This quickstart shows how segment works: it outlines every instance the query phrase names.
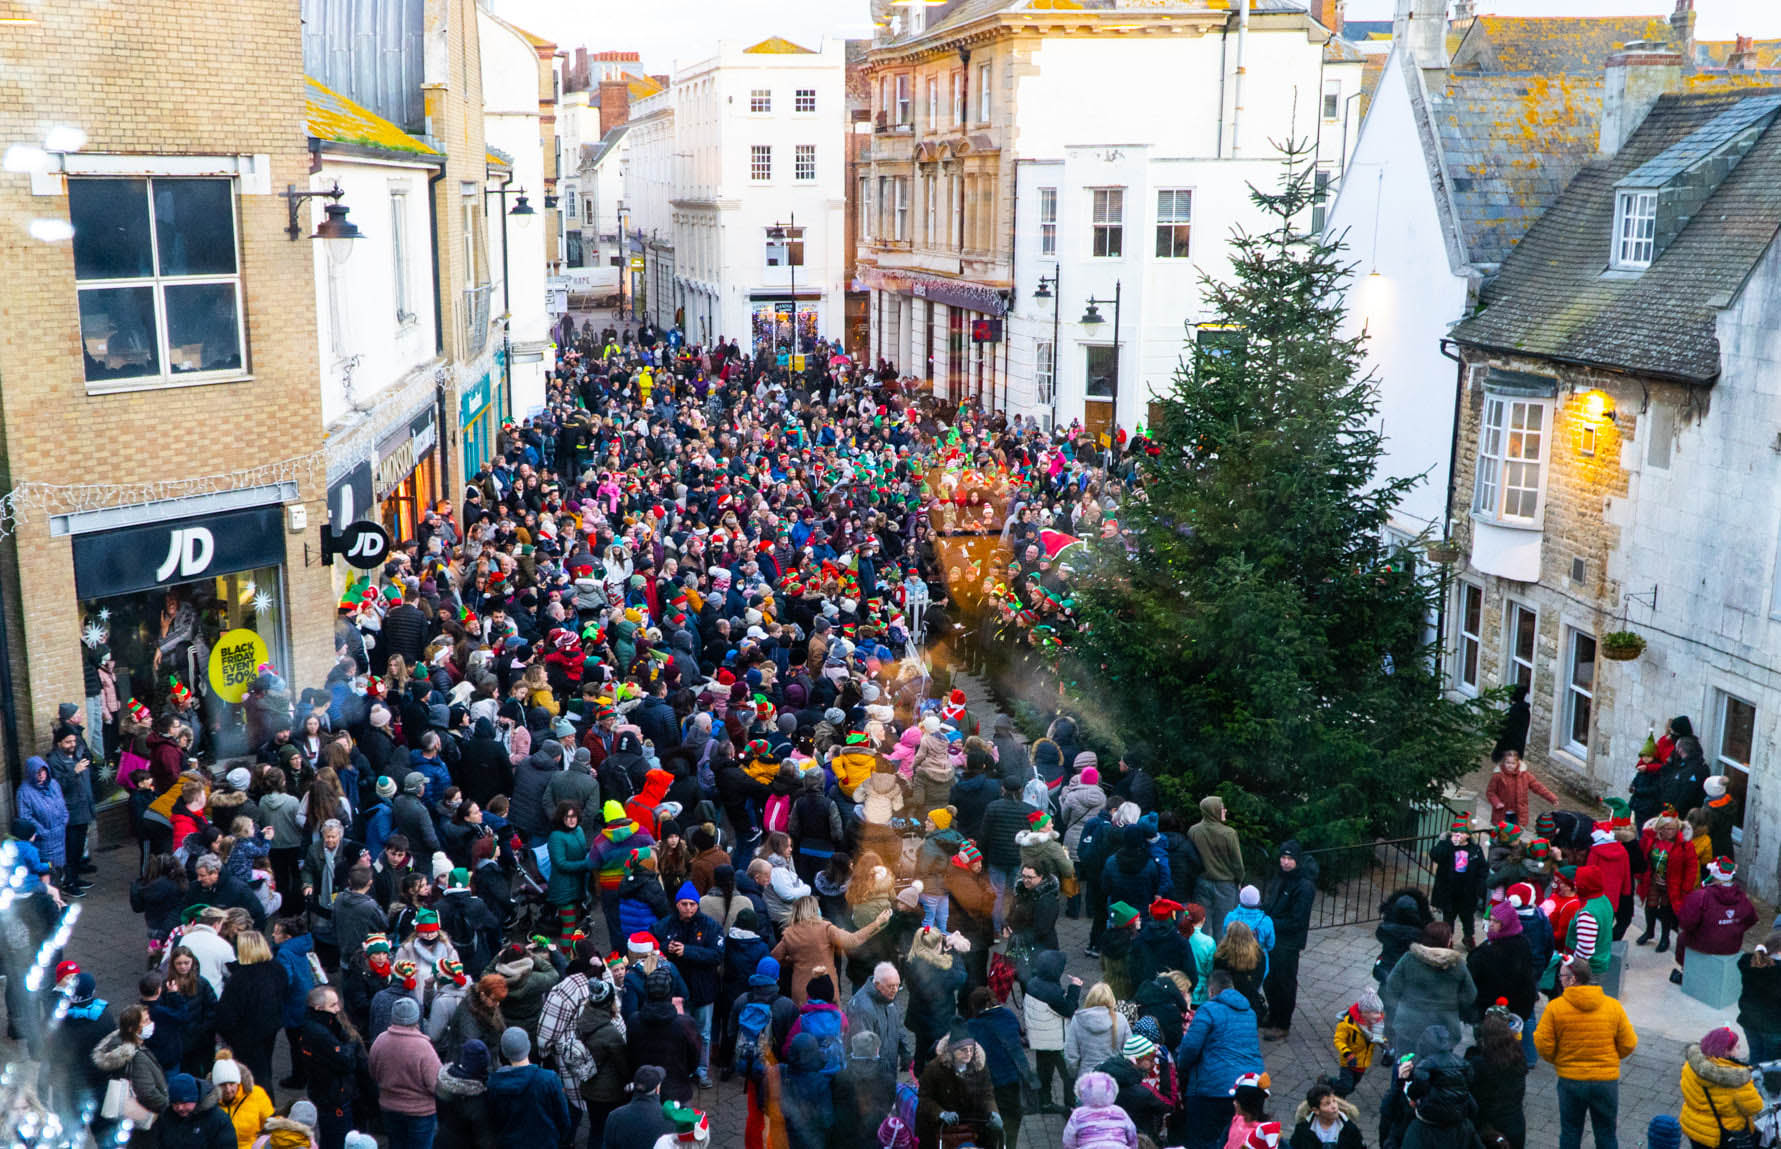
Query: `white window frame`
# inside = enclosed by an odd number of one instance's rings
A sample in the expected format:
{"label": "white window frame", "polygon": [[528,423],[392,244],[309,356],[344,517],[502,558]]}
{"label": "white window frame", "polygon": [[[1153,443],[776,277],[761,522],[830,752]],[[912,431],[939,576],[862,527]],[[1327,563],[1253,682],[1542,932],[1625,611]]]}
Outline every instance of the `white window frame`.
{"label": "white window frame", "polygon": [[794,148],[794,181],[804,183],[814,182],[817,178],[816,144],[796,144]]}
{"label": "white window frame", "polygon": [[[1732,831],[1733,842],[1738,845],[1743,845],[1743,812],[1747,807],[1748,782],[1751,775],[1757,746],[1757,728],[1760,717],[1760,708],[1741,695],[1718,688],[1715,692],[1714,719],[1714,772],[1734,780],[1741,778],[1744,786],[1733,788],[1741,791],[1739,803],[1740,816]],[[1726,740],[1731,728],[1731,708],[1734,703],[1748,709],[1751,715],[1749,744],[1746,750],[1746,759],[1741,760],[1727,752]]]}
{"label": "white window frame", "polygon": [[750,146],[750,182],[756,184],[765,184],[772,182],[772,144],[756,144]]}
{"label": "white window frame", "polygon": [[913,121],[912,94],[912,78],[908,73],[897,75],[895,84],[896,116],[895,123],[899,125],[911,125]]}
{"label": "white window frame", "polygon": [[[1158,249],[1162,246],[1166,228],[1168,232],[1169,252],[1165,255],[1160,249],[1156,253],[1156,259],[1191,259],[1191,239],[1193,190],[1183,188],[1157,189],[1157,215],[1155,233]],[[1189,230],[1185,242],[1178,251],[1175,244],[1176,228],[1185,227]],[[1183,201],[1186,205],[1186,211],[1182,211]]]}
{"label": "white window frame", "polygon": [[[1485,391],[1479,427],[1473,506],[1474,515],[1504,524],[1530,526],[1541,522],[1548,466],[1552,455],[1553,401],[1546,399]],[[1538,411],[1538,426],[1534,428],[1531,413]],[[1525,496],[1532,492],[1531,509]],[[1527,481],[1532,473],[1532,487]]]}
{"label": "white window frame", "polygon": [[1326,122],[1335,122],[1340,118],[1341,106],[1342,85],[1340,80],[1326,80],[1323,85],[1322,100],[1322,119]]}
{"label": "white window frame", "polygon": [[406,190],[392,190],[390,195],[391,215],[391,252],[396,318],[399,325],[405,326],[416,321],[417,315],[411,310],[412,292],[409,238],[407,214],[408,196]]}
{"label": "white window frame", "polygon": [[864,243],[872,238],[871,217],[871,177],[863,175],[857,178],[856,226],[859,240]]}
{"label": "white window frame", "polygon": [[[1531,695],[1537,679],[1538,636],[1539,616],[1537,609],[1528,603],[1511,598],[1505,601],[1504,620],[1502,685],[1513,687],[1519,680],[1523,671],[1526,676],[1526,684]],[[1520,652],[1518,640],[1520,635],[1519,623],[1524,616],[1532,621],[1533,647],[1524,659]]]}
{"label": "white window frame", "polygon": [[802,88],[794,90],[794,104],[793,111],[797,114],[814,114],[817,110],[817,92],[815,88]]}
{"label": "white window frame", "polygon": [[[244,293],[241,286],[242,244],[239,198],[242,190],[234,177],[214,177],[228,183],[235,248],[235,272],[224,275],[211,274],[176,276],[160,275],[159,229],[154,216],[153,185],[157,179],[202,179],[175,174],[119,171],[95,177],[109,182],[143,180],[147,208],[151,275],[141,277],[76,280],[77,297],[82,289],[96,291],[114,288],[151,288],[159,373],[84,381],[85,391],[94,394],[174,387],[248,379],[251,367],[247,335]],[[213,371],[173,372],[165,288],[169,287],[198,286],[227,283],[234,286],[237,339],[242,363],[239,367]]]}
{"label": "white window frame", "polygon": [[[1458,583],[1456,602],[1456,619],[1453,679],[1456,688],[1469,695],[1476,695],[1480,691],[1482,676],[1482,626],[1484,615],[1485,592],[1481,584],[1462,579]],[[1474,603],[1476,607],[1475,612],[1467,610]],[[1468,630],[1468,618],[1472,628]]]}
{"label": "white window frame", "polygon": [[964,81],[965,73],[961,70],[953,70],[951,73],[952,121],[955,126],[963,126],[965,122],[964,91]]}
{"label": "white window frame", "polygon": [[938,212],[939,202],[937,177],[931,173],[923,176],[922,188],[924,199],[924,221],[922,238],[924,243],[930,246],[935,244],[938,238]]}
{"label": "white window frame", "polygon": [[479,286],[476,272],[477,250],[475,231],[475,223],[478,213],[478,206],[475,195],[467,193],[462,198],[461,206],[462,214],[464,269],[466,278],[464,285],[465,291]]}
{"label": "white window frame", "polygon": [[1098,187],[1089,189],[1091,202],[1090,257],[1098,259],[1123,259],[1123,209],[1124,187]]}
{"label": "white window frame", "polygon": [[[1565,627],[1563,646],[1561,650],[1562,668],[1560,722],[1554,735],[1559,749],[1581,760],[1588,760],[1590,729],[1593,720],[1593,706],[1596,663],[1599,657],[1596,635],[1577,627]],[[1577,681],[1578,654],[1582,642],[1588,642],[1595,657],[1588,661],[1591,669],[1589,684],[1585,685]],[[1591,710],[1584,724],[1584,741],[1578,741],[1574,736],[1579,702]]]}
{"label": "white window frame", "polygon": [[1654,258],[1655,234],[1658,194],[1656,190],[1631,189],[1617,192],[1615,212],[1612,267],[1619,270],[1643,270],[1650,266]]}
{"label": "white window frame", "polygon": [[905,241],[909,240],[908,221],[909,177],[893,177],[895,236],[896,241]]}
{"label": "white window frame", "polygon": [[782,227],[784,234],[780,239],[768,235],[765,240],[764,263],[765,267],[803,267],[807,258],[806,247],[806,230],[802,225]]}
{"label": "white window frame", "polygon": [[1055,370],[1055,344],[1048,340],[1035,341],[1035,362],[1034,375],[1036,387],[1036,400],[1039,404],[1049,406],[1054,400]]}
{"label": "white window frame", "polygon": [[992,109],[990,83],[991,69],[991,63],[981,63],[978,67],[978,123],[986,124],[990,122]]}
{"label": "white window frame", "polygon": [[927,80],[927,128],[930,133],[937,132],[939,124],[939,78],[931,75]]}
{"label": "white window frame", "polygon": [[1054,187],[1042,187],[1038,189],[1039,199],[1039,222],[1040,236],[1039,253],[1044,256],[1052,256],[1056,254],[1057,246],[1057,201],[1058,189]]}
{"label": "white window frame", "polygon": [[772,93],[770,88],[766,89],[755,88],[750,90],[749,99],[749,112],[754,115],[765,114],[770,114],[772,110]]}

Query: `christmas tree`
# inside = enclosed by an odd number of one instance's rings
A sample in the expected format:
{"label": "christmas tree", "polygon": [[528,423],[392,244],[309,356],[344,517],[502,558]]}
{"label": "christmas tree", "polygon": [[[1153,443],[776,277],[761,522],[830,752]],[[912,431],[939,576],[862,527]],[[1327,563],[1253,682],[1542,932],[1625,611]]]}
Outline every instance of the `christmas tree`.
{"label": "christmas tree", "polygon": [[1296,834],[1307,846],[1363,840],[1398,827],[1410,801],[1438,797],[1442,786],[1478,764],[1491,720],[1487,707],[1444,697],[1429,631],[1442,580],[1406,550],[1383,542],[1391,509],[1417,479],[1378,477],[1375,380],[1361,373],[1362,338],[1342,336],[1341,290],[1352,273],[1339,243],[1305,230],[1314,194],[1307,149],[1288,144],[1278,190],[1250,192],[1270,224],[1264,232],[1234,234],[1232,278],[1204,285],[1213,322],[1201,326],[1150,430],[1163,449],[1140,458],[1138,491],[1121,510],[1136,538],[1134,556],[1107,554],[1077,599],[1083,629],[1066,672],[1080,698],[1102,700],[1125,743],[1148,743],[1153,771],[1183,807],[1214,791],[1226,797],[1234,818],[1276,841]]}

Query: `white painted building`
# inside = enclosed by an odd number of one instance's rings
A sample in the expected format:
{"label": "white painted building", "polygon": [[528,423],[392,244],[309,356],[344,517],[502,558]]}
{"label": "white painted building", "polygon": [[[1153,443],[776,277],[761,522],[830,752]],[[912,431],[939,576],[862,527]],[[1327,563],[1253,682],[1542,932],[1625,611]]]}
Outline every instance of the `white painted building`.
{"label": "white painted building", "polygon": [[[497,182],[485,198],[494,306],[507,315],[505,354],[512,414],[523,419],[544,407],[548,372],[555,367],[546,308],[546,232],[549,225],[543,202],[546,169],[543,149],[539,59],[533,38],[479,8],[484,132],[488,147],[512,158],[511,178]],[[513,214],[524,194],[529,214]]]}
{"label": "white painted building", "polygon": [[[1362,61],[1296,3],[1257,0],[1245,11],[1188,0],[1151,5],[1067,6],[1025,0],[961,0],[929,14],[899,18],[867,58],[875,127],[869,171],[856,193],[866,240],[860,275],[872,292],[873,351],[943,395],[1102,432],[1146,424],[1153,397],[1166,389],[1194,324],[1203,318],[1200,277],[1228,273],[1227,241],[1233,227],[1262,222],[1246,196],[1249,184],[1275,185],[1283,171],[1272,141],[1294,137],[1312,144],[1326,181],[1340,171],[1344,120],[1360,87]],[[1092,298],[1102,323],[1082,324]]]}
{"label": "white painted building", "polygon": [[626,137],[625,198],[633,255],[644,255],[647,264],[634,278],[657,325],[682,324],[690,341],[736,338],[747,348],[790,346],[795,315],[801,339],[839,338],[844,320],[845,100],[845,49],[843,40],[824,41],[816,50],[773,37],[751,45],[724,42],[706,59],[676,66],[668,92],[636,102]]}
{"label": "white painted building", "polygon": [[371,467],[379,445],[392,435],[406,436],[412,419],[432,408],[436,376],[445,366],[438,350],[428,181],[439,174],[445,158],[428,144],[310,78],[308,82],[308,127],[321,162],[305,189],[322,193],[339,187],[340,199],[312,198],[298,211],[298,226],[307,234],[324,221],[331,201],[344,208],[360,239],[313,243],[322,418],[327,435],[331,500],[346,499],[350,505],[332,506],[337,524],[373,513]]}

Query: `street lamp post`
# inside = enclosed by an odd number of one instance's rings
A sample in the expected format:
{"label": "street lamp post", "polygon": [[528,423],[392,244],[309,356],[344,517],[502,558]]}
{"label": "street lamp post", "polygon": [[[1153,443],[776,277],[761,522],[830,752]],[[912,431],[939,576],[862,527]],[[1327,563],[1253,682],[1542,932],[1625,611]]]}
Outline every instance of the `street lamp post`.
{"label": "street lamp post", "polygon": [[799,350],[798,313],[798,304],[796,292],[796,263],[792,258],[792,238],[796,231],[795,220],[795,213],[788,213],[788,223],[782,225],[776,221],[768,230],[768,238],[783,242],[787,266],[790,272],[790,291],[792,306],[791,328],[792,332],[791,353],[796,354]]}
{"label": "street lamp post", "polygon": [[1120,320],[1121,282],[1116,280],[1114,297],[1110,300],[1090,297],[1086,301],[1086,310],[1079,322],[1093,332],[1104,320],[1098,309],[1099,305],[1112,304],[1114,309],[1113,326],[1113,352],[1114,356],[1112,380],[1112,429],[1109,433],[1109,441],[1117,450],[1119,380],[1120,374]]}
{"label": "street lamp post", "polygon": [[1055,264],[1051,277],[1040,276],[1034,298],[1050,298],[1053,302],[1053,339],[1051,344],[1050,381],[1050,425],[1054,430],[1057,419],[1057,380],[1060,343],[1061,299],[1061,262]]}

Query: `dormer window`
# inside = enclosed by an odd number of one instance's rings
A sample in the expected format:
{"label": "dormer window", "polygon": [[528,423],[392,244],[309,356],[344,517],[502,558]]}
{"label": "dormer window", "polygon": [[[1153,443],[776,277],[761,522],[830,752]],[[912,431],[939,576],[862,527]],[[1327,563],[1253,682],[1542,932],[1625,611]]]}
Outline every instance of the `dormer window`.
{"label": "dormer window", "polygon": [[1653,190],[1626,190],[1618,192],[1614,227],[1613,266],[1620,270],[1642,270],[1651,266],[1655,246],[1658,194]]}

